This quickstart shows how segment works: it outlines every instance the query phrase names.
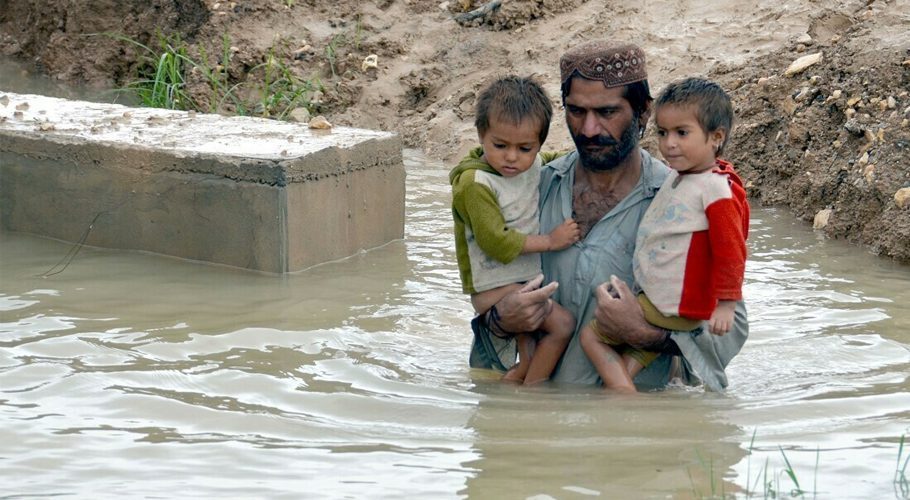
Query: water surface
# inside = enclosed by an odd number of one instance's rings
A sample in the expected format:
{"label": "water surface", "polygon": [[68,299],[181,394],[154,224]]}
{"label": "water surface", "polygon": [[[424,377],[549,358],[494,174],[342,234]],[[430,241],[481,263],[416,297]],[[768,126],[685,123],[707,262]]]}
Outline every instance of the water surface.
{"label": "water surface", "polygon": [[490,373],[468,369],[470,305],[460,292],[452,240],[446,167],[409,150],[405,240],[290,276],[275,276],[133,252],[83,248],[61,274],[41,277],[71,250],[71,244],[20,234],[0,233],[0,476],[5,496],[299,498],[586,498],[680,498],[751,492],[791,492],[795,487],[784,471],[788,459],[803,489],[817,491],[817,498],[893,498],[899,436],[910,433],[910,269],[873,256],[862,249],[817,237],[807,226],[779,210],[754,208],[745,291],[752,321],[752,336],[729,368],[730,388],[724,395],[679,387],[635,397],[606,396],[594,387],[549,386],[528,390],[502,385]]}

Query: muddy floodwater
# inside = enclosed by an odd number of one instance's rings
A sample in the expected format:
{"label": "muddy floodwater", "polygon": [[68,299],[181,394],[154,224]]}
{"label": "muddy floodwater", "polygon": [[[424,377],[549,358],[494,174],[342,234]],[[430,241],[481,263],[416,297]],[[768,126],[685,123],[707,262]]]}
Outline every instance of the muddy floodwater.
{"label": "muddy floodwater", "polygon": [[642,498],[792,495],[798,487],[817,498],[892,498],[901,494],[895,474],[901,436],[910,434],[910,268],[871,256],[861,248],[823,239],[781,210],[754,208],[745,290],[752,327],[751,337],[729,368],[730,389],[723,395],[680,386],[635,397],[606,396],[594,387],[558,386],[524,389],[500,384],[490,373],[468,369],[470,307],[459,287],[452,240],[446,166],[407,151],[407,216],[404,240],[293,275],[275,276],[133,252],[82,248],[62,272],[42,278],[74,248],[71,244],[19,234],[0,233],[0,476],[4,497],[239,498]]}

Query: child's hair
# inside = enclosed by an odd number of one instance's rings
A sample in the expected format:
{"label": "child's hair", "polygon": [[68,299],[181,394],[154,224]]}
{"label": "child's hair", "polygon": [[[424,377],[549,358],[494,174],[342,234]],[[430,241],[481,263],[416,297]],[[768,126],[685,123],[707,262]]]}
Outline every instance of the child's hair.
{"label": "child's hair", "polygon": [[662,105],[693,106],[697,121],[706,134],[721,129],[725,130],[724,140],[716,152],[716,156],[720,156],[731,134],[733,122],[733,110],[730,98],[720,86],[713,82],[702,78],[690,77],[667,85],[661,92],[655,101],[654,106],[655,117]]}
{"label": "child's hair", "polygon": [[518,125],[522,121],[529,118],[540,124],[539,138],[542,145],[548,134],[553,111],[551,102],[540,84],[530,77],[506,76],[496,80],[487,86],[480,94],[477,100],[476,107],[475,127],[481,136],[485,135],[489,128],[491,117]]}

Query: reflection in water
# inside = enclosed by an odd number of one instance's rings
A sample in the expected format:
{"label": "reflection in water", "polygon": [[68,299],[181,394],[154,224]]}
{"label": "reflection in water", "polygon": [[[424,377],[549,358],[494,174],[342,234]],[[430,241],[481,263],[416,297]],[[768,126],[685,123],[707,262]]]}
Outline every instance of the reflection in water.
{"label": "reflection in water", "polygon": [[273,276],[137,253],[85,248],[62,274],[38,278],[70,249],[69,244],[12,233],[0,233],[0,475],[7,495],[155,496],[308,497],[524,497],[548,495],[554,498],[704,496],[755,489],[762,467],[788,492],[780,445],[806,488],[816,484],[820,496],[890,498],[899,436],[910,433],[910,353],[910,269],[867,255],[863,250],[816,237],[806,226],[773,209],[755,209],[746,290],[753,327],[751,338],[729,369],[731,388],[725,395],[681,387],[631,398],[604,395],[592,387],[549,387],[527,390],[499,384],[490,374],[467,369],[470,305],[460,293],[452,246],[446,168],[409,151],[406,239],[291,276]]}

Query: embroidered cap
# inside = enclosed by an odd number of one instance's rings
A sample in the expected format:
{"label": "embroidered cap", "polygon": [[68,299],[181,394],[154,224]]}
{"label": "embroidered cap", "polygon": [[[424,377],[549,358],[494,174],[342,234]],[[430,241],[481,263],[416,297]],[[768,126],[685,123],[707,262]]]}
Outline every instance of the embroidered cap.
{"label": "embroidered cap", "polygon": [[616,44],[606,41],[592,41],[569,50],[560,59],[560,68],[561,80],[563,84],[577,73],[586,79],[602,81],[606,87],[616,87],[647,79],[647,74],[645,64],[645,55],[642,49],[633,44]]}

